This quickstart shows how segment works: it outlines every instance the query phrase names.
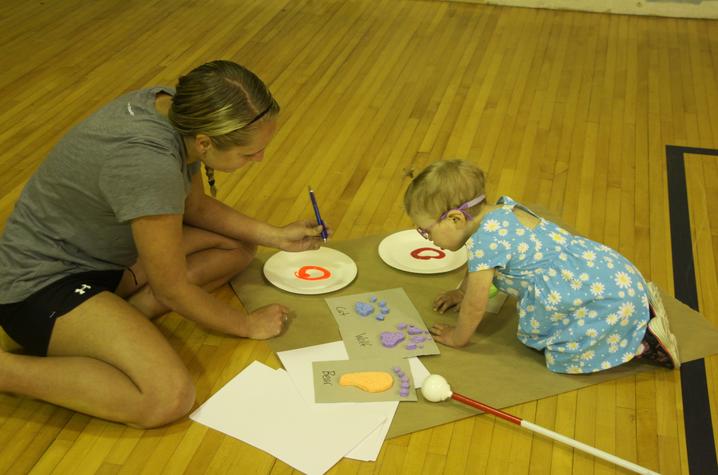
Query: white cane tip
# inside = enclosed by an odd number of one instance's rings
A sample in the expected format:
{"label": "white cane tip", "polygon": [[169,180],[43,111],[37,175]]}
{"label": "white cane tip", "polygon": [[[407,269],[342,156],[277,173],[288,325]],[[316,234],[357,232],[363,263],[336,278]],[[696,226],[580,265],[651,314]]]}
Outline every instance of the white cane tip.
{"label": "white cane tip", "polygon": [[439,402],[451,398],[452,392],[448,383],[441,375],[434,374],[427,377],[422,384],[421,391],[424,398],[431,402]]}

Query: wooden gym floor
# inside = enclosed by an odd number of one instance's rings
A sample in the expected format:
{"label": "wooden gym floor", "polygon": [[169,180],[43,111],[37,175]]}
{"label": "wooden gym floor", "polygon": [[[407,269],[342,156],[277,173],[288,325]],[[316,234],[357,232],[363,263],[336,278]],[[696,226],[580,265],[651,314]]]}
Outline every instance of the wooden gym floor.
{"label": "wooden gym floor", "polygon": [[[465,157],[488,171],[489,196],[504,194],[542,206],[582,233],[618,249],[637,264],[646,277],[672,292],[696,290],[696,304],[704,315],[718,325],[718,157],[712,152],[718,149],[718,28],[714,21],[647,18],[423,1],[369,0],[48,1],[4,0],[0,18],[0,224],[5,222],[25,182],[49,150],[69,128],[105,102],[129,90],[157,84],[173,84],[178,75],[207,60],[227,57],[249,66],[267,82],[283,107],[279,130],[264,162],[218,178],[219,198],[245,212],[275,224],[312,216],[306,197],[307,183],[321,196],[323,215],[336,231],[335,240],[403,230],[410,224],[400,206],[407,173],[442,157]],[[33,400],[0,393],[0,473],[290,473],[292,469],[257,449],[186,420],[158,430],[142,431],[99,420]],[[718,360],[714,355],[683,373],[660,370],[509,408],[509,412],[669,475],[712,468],[718,424]],[[377,463],[342,460],[331,473],[502,473],[613,473],[621,470],[483,415],[386,441]],[[194,374],[200,403],[253,360],[279,366],[265,343],[227,338],[209,333],[172,313],[158,322]],[[230,288],[222,288],[217,297],[238,304]],[[685,199],[668,195],[671,184],[686,190]],[[669,155],[680,165],[672,173],[666,168]],[[682,388],[692,400],[685,405]]]}

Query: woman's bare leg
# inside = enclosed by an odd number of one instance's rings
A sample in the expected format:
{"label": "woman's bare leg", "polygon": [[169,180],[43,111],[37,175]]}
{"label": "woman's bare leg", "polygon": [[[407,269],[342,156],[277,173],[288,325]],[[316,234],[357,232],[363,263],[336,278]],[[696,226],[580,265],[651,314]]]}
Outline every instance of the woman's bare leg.
{"label": "woman's bare leg", "polygon": [[[225,284],[233,277],[246,268],[255,256],[256,250],[255,246],[228,238],[212,232],[197,228],[184,226],[183,244],[187,262],[188,280],[208,291],[212,291]],[[153,318],[166,313],[169,309],[157,300],[149,285],[141,261],[133,266],[134,277],[129,271],[125,273],[116,293],[148,317]]]}
{"label": "woman's bare leg", "polygon": [[101,292],[56,320],[46,358],[0,352],[0,392],[12,392],[40,399],[97,417],[141,427],[154,427],[168,423],[187,414],[194,403],[194,385],[180,359],[160,332],[147,318],[118,296],[109,292]]}

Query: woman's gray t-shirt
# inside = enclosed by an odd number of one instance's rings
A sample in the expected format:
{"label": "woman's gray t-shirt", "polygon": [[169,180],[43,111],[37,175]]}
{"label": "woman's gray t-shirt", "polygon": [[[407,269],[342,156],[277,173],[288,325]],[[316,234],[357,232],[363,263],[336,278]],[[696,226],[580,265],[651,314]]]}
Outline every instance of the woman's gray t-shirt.
{"label": "woman's gray t-shirt", "polygon": [[6,225],[0,244],[0,304],[22,301],[39,289],[63,277],[85,271],[122,269],[135,264],[137,253],[130,226],[132,219],[145,216],[183,213],[185,200],[191,187],[191,176],[199,170],[199,161],[188,166],[181,137],[164,117],[157,113],[154,106],[156,95],[161,92],[175,94],[172,88],[157,87],[133,92],[116,99],[73,128],[53,149],[26,185]]}

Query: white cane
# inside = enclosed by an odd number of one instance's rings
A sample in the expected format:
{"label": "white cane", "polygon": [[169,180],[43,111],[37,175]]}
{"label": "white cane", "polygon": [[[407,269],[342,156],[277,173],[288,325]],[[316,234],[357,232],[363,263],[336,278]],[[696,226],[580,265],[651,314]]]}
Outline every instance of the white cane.
{"label": "white cane", "polygon": [[440,402],[450,398],[462,403],[491,414],[502,419],[555,440],[632,471],[636,473],[658,475],[656,472],[613,455],[591,446],[522,419],[457,393],[453,393],[447,381],[441,375],[430,375],[423,383],[421,390],[424,398],[432,402]]}

